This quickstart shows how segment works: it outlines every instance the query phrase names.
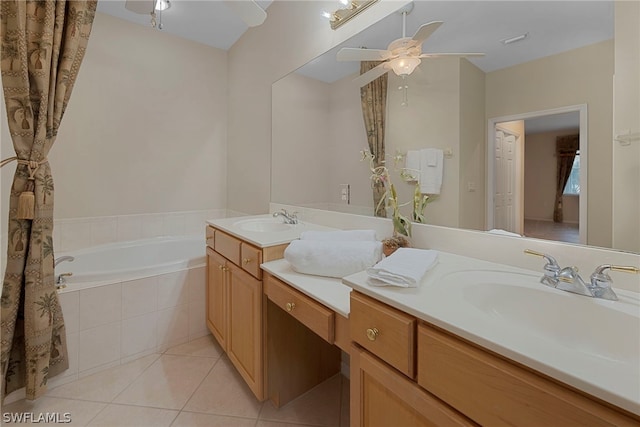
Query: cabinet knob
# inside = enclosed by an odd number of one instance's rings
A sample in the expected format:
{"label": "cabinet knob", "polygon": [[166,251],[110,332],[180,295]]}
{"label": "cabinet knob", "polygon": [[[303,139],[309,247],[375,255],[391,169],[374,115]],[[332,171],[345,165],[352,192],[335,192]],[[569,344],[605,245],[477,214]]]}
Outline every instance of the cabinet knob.
{"label": "cabinet knob", "polygon": [[379,334],[379,330],[376,328],[370,328],[366,330],[366,332],[367,338],[371,341],[375,341],[377,337]]}
{"label": "cabinet knob", "polygon": [[295,303],[286,303],[286,311],[289,312],[293,311],[293,308],[294,310],[296,306]]}
{"label": "cabinet knob", "polygon": [[222,265],[218,265],[219,270],[224,271],[224,268],[226,268]]}
{"label": "cabinet knob", "polygon": [[242,264],[249,264],[252,260],[249,258],[243,258],[242,262],[244,263]]}

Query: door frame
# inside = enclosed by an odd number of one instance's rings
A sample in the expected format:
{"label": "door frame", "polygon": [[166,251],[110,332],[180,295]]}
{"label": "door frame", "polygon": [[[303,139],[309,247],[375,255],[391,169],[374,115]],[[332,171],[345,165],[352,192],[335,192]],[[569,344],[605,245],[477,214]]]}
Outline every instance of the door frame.
{"label": "door frame", "polygon": [[[515,230],[508,230],[522,235],[524,231],[524,196],[523,198],[524,182],[523,167],[524,153],[522,139],[524,135],[516,133],[514,131],[502,126],[501,122],[495,124],[495,129],[507,134],[515,137],[514,152],[513,158],[514,160],[514,165],[512,178],[514,178],[513,210]],[[494,131],[494,156],[492,157],[494,161],[494,174],[495,172],[495,137],[496,133]],[[494,182],[494,193],[492,199],[495,194],[495,179]],[[495,214],[495,206],[491,211]],[[495,221],[494,221],[492,228],[495,228]],[[492,217],[495,220],[495,215]]]}
{"label": "door frame", "polygon": [[556,114],[572,112],[579,112],[580,121],[579,128],[579,142],[581,162],[580,169],[580,185],[581,189],[579,201],[579,239],[581,244],[587,244],[587,225],[588,215],[587,211],[588,187],[587,179],[588,161],[588,111],[587,104],[579,104],[569,106],[504,116],[496,117],[488,119],[487,138],[487,172],[485,178],[485,184],[487,189],[486,218],[486,226],[488,231],[493,228],[494,220],[494,201],[495,183],[494,179],[495,167],[494,157],[495,155],[495,131],[497,123],[512,121],[529,119]]}

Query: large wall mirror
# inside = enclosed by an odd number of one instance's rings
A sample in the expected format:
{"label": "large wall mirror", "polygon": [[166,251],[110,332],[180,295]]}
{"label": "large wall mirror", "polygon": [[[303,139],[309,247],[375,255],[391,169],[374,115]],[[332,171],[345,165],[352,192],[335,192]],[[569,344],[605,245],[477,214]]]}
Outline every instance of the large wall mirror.
{"label": "large wall mirror", "polygon": [[[614,188],[614,123],[615,3],[592,1],[519,2],[451,1],[418,1],[406,18],[406,33],[409,38],[424,22],[443,21],[442,25],[423,43],[424,53],[479,52],[485,56],[426,58],[409,76],[402,78],[389,71],[385,126],[385,159],[401,202],[411,200],[415,187],[400,178],[406,152],[430,148],[441,149],[444,154],[441,192],[426,206],[425,217],[428,224],[479,230],[504,229],[526,236],[613,248],[613,196],[621,193]],[[359,84],[352,82],[360,73],[360,62],[338,62],[335,56],[341,47],[381,49],[402,36],[403,16],[396,12],[273,84],[272,171],[272,202],[366,215],[374,215],[370,166],[360,153],[367,147]],[[577,142],[570,179],[561,196],[563,222],[553,222],[557,214],[556,179],[558,165],[557,140],[573,136]],[[633,244],[617,248],[640,252]],[[630,167],[639,169],[640,157]]]}

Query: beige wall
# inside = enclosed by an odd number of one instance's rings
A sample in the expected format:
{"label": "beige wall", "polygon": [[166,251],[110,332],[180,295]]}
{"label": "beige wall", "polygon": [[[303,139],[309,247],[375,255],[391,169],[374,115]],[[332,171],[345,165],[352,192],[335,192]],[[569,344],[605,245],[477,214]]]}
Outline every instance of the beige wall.
{"label": "beige wall", "polygon": [[[56,142],[49,156],[54,178],[56,194],[55,219],[224,208],[226,203],[227,61],[225,52],[103,14],[97,13],[88,49]],[[12,151],[6,128],[6,115],[2,114],[2,157],[9,156]],[[2,169],[2,194],[5,198],[15,166]],[[2,228],[6,223],[6,213],[3,209]]]}
{"label": "beige wall", "polygon": [[[617,135],[628,131],[636,134],[640,132],[640,65],[640,2],[617,1],[615,5],[615,70],[614,117],[613,134]],[[626,146],[613,142],[613,247],[633,251],[640,253],[640,140],[636,139]]]}
{"label": "beige wall", "polygon": [[611,147],[612,115],[614,46],[611,40],[490,73],[486,77],[486,118],[491,118],[532,112],[573,105],[588,104],[588,153],[589,163],[598,165],[589,169],[588,184],[588,219],[587,242],[592,245],[611,247],[611,225],[612,152]]}
{"label": "beige wall", "polygon": [[228,208],[253,214],[265,212],[269,209],[270,193],[269,177],[271,172],[270,156],[271,150],[271,87],[272,83],[402,6],[408,1],[383,0],[334,32],[321,14],[323,10],[336,9],[335,1],[285,1],[272,3],[268,10],[268,17],[264,24],[248,30],[228,52],[229,93],[234,94],[229,100],[228,145]]}
{"label": "beige wall", "polygon": [[[538,220],[553,221],[557,168],[557,159],[555,153],[556,140],[558,136],[574,134],[580,131],[561,131],[532,134],[526,134],[524,165],[524,218]],[[563,196],[563,214],[564,222],[573,223],[579,223],[579,196]]]}

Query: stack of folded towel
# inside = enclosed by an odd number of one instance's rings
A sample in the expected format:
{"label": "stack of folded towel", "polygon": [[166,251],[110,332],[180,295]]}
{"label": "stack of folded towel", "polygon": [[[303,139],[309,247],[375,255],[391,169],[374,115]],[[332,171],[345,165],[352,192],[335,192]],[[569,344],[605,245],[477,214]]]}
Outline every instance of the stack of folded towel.
{"label": "stack of folded towel", "polygon": [[417,287],[425,275],[437,262],[438,256],[438,252],[433,250],[426,250],[410,248],[398,248],[394,253],[374,266],[367,269],[367,274],[371,278],[370,284],[374,286],[385,286],[390,285],[402,287]]}
{"label": "stack of folded towel", "polygon": [[382,242],[376,241],[375,230],[349,230],[347,231],[323,232],[310,231],[302,233],[300,239],[292,241],[284,252],[284,257],[296,272],[315,275],[340,278],[363,270],[376,264],[382,257]]}

